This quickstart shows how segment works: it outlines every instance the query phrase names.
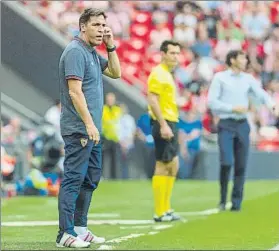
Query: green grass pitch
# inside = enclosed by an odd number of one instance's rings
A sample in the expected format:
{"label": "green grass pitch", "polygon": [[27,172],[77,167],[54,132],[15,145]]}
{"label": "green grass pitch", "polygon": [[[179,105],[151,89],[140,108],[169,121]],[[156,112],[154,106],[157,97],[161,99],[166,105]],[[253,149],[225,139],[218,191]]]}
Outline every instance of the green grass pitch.
{"label": "green grass pitch", "polygon": [[[93,245],[88,249],[143,250],[177,249],[190,250],[199,250],[203,249],[222,250],[236,249],[241,250],[268,250],[275,246],[279,243],[279,190],[278,181],[250,181],[246,183],[245,192],[245,198],[242,211],[238,213],[227,211],[214,214],[203,214],[202,211],[215,208],[218,202],[218,194],[219,188],[217,182],[197,181],[177,181],[173,192],[172,205],[177,212],[182,212],[185,222],[159,223],[155,224],[146,220],[152,220],[153,212],[153,199],[150,181],[130,181],[120,182],[102,181],[92,200],[90,211],[89,220],[104,220],[103,224],[89,225],[90,229],[98,235],[106,237],[108,242],[102,245]],[[23,222],[36,221],[45,222],[58,220],[57,203],[57,198],[27,197],[18,197],[9,199],[2,199],[1,208],[1,250],[56,250],[55,242],[58,226],[4,226],[8,222]],[[123,224],[107,224],[114,220],[139,220],[140,225],[136,222],[129,225]]]}

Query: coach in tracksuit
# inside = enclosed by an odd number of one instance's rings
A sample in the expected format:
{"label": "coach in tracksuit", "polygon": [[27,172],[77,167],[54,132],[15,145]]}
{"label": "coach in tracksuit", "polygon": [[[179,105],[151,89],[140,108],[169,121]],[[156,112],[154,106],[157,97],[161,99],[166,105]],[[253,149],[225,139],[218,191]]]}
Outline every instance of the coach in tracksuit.
{"label": "coach in tracksuit", "polygon": [[234,165],[234,184],[231,198],[232,202],[231,211],[240,211],[243,197],[243,191],[249,151],[249,137],[250,129],[247,120],[247,113],[249,105],[249,94],[251,93],[257,98],[267,105],[273,113],[278,114],[278,107],[272,99],[256,82],[253,76],[244,72],[247,64],[247,56],[241,51],[232,51],[228,53],[226,60],[229,69],[225,71],[217,73],[214,77],[209,90],[208,100],[210,109],[221,119],[218,125],[218,141],[220,156],[220,203],[219,208],[224,211],[227,198],[227,190],[230,172],[232,165]]}
{"label": "coach in tracksuit", "polygon": [[[62,107],[61,118],[61,132],[65,145],[64,176],[61,185],[59,196],[59,232],[56,241],[57,247],[66,247],[79,248],[88,247],[92,242],[97,243],[104,242],[104,238],[98,237],[87,229],[87,216],[93,191],[97,188],[101,176],[102,158],[102,149],[100,141],[101,126],[103,107],[103,89],[102,74],[112,78],[116,78],[120,77],[121,73],[118,57],[116,53],[111,29],[106,26],[106,16],[104,12],[96,9],[91,8],[85,10],[81,15],[79,21],[80,35],[74,38],[65,49],[60,59],[59,67],[60,87],[60,94]],[[94,47],[101,44],[103,41],[107,48],[108,60],[100,56],[96,51]]]}

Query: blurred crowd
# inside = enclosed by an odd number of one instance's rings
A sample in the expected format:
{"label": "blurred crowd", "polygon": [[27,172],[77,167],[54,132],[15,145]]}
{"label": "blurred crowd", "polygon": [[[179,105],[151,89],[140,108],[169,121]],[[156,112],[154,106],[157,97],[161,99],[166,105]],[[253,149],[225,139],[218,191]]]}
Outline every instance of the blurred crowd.
{"label": "blurred crowd", "polygon": [[[63,172],[64,150],[64,144],[60,132],[60,124],[61,104],[59,100],[47,110],[40,125],[31,129],[23,128],[20,118],[14,117],[9,120],[1,120],[1,185],[3,196],[11,196],[16,194],[49,196],[56,196],[59,190],[59,186]],[[118,102],[114,93],[108,93],[105,98],[105,104],[103,112],[103,131],[102,135],[103,153],[103,179],[128,179],[136,175],[131,173],[133,162],[131,154],[141,155],[135,151],[137,126],[134,117],[130,115],[128,107],[125,104]],[[147,166],[142,162],[144,177],[152,177],[148,174],[152,169],[152,165]],[[143,149],[146,143],[142,143]],[[143,172],[139,169],[138,174]],[[142,160],[142,155],[138,157]]]}
{"label": "blurred crowd", "polygon": [[[66,38],[70,39],[79,33],[78,20],[80,14],[85,8],[92,7],[103,9],[107,14],[107,24],[112,28],[116,41],[121,62],[123,79],[139,88],[146,94],[146,81],[152,67],[160,62],[159,46],[163,40],[172,38],[180,42],[183,47],[179,65],[174,73],[181,95],[185,96],[188,101],[182,110],[187,112],[191,109],[202,122],[205,133],[209,139],[214,139],[215,126],[218,119],[213,117],[207,107],[206,102],[208,86],[214,74],[226,68],[224,62],[227,52],[232,49],[241,49],[246,52],[249,58],[249,65],[247,69],[258,80],[258,84],[264,88],[279,102],[279,3],[275,1],[161,1],[44,1],[21,1],[33,13],[38,15],[56,30],[62,33]],[[279,122],[269,111],[251,96],[251,107],[249,117],[251,128],[251,138],[253,145],[262,150],[269,150],[278,149],[278,132]],[[105,54],[105,48],[100,47],[99,51]]]}
{"label": "blurred crowd", "polygon": [[[79,33],[78,22],[80,14],[85,8],[94,7],[104,9],[108,15],[107,24],[112,28],[121,62],[123,79],[129,84],[137,87],[145,96],[147,79],[151,69],[160,62],[159,46],[164,39],[175,39],[181,43],[182,49],[179,66],[175,70],[174,74],[180,94],[187,100],[181,111],[179,126],[180,158],[181,167],[178,175],[181,179],[190,177],[203,143],[208,146],[216,144],[216,130],[218,118],[213,116],[207,106],[207,92],[214,73],[226,69],[224,62],[227,52],[232,49],[241,49],[246,52],[249,59],[247,71],[254,75],[261,87],[265,89],[279,102],[279,3],[275,1],[112,1],[43,1],[19,1],[32,13],[38,16],[69,40]],[[20,121],[17,117],[1,125],[1,150],[2,178],[9,180],[13,178],[22,181],[20,189],[26,193],[33,193],[31,188],[35,184],[39,189],[39,193],[56,194],[60,176],[63,171],[63,142],[59,133],[60,102],[58,102],[46,112],[44,122],[38,129],[25,131],[21,129]],[[154,148],[149,115],[145,113],[135,120],[126,105],[119,102],[113,93],[108,93],[105,99],[103,122],[104,177],[117,178],[130,178],[132,166],[136,164],[144,169],[146,177],[151,177],[154,164]],[[252,144],[259,150],[268,151],[279,151],[279,121],[257,100],[251,95],[249,118]],[[46,139],[55,137],[55,142],[46,148]],[[102,46],[98,48],[100,53],[106,53]],[[135,164],[135,155],[140,156]],[[28,170],[27,174],[21,170]],[[8,176],[12,173],[15,177]]]}
{"label": "blurred crowd", "polygon": [[60,134],[60,103],[58,100],[54,105],[47,110],[45,115],[38,127],[29,128],[25,128],[19,117],[13,117],[9,120],[1,119],[1,190],[3,196],[12,196],[16,194],[31,195],[51,195],[56,196],[58,192],[61,176],[63,172],[63,159],[64,151],[62,138]]}

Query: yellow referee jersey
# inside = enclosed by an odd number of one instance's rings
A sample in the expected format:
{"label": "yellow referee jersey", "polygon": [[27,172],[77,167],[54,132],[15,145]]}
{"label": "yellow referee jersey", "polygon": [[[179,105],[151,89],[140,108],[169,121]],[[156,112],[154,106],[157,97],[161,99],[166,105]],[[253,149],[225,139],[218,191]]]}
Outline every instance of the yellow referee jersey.
{"label": "yellow referee jersey", "polygon": [[[148,78],[148,92],[157,94],[159,97],[159,103],[163,118],[166,120],[173,122],[178,122],[179,115],[176,100],[176,87],[173,76],[169,71],[167,66],[163,64],[160,64],[154,68],[150,74]],[[154,120],[157,120],[149,105],[148,109],[151,116]]]}

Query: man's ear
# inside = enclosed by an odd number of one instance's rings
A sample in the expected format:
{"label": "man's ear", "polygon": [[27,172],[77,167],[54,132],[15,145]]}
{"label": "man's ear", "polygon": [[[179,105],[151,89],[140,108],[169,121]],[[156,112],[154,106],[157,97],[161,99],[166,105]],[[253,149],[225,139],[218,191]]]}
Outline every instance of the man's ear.
{"label": "man's ear", "polygon": [[81,32],[84,32],[85,30],[85,24],[81,24]]}

